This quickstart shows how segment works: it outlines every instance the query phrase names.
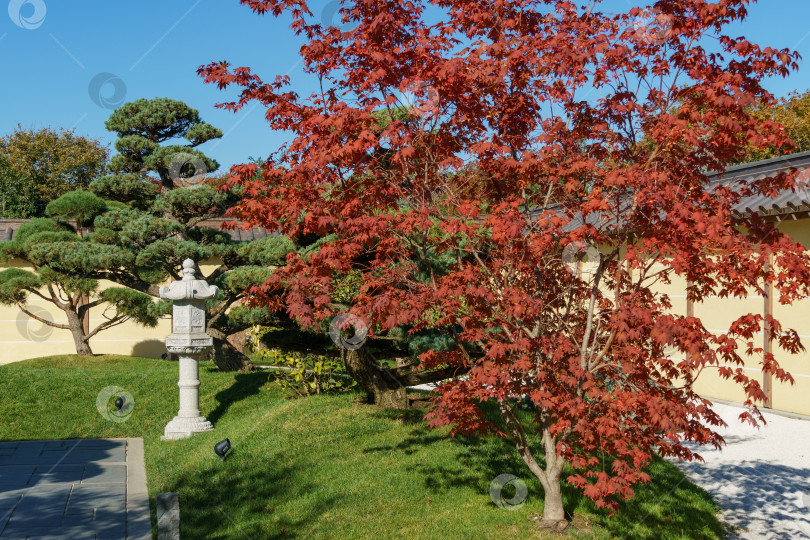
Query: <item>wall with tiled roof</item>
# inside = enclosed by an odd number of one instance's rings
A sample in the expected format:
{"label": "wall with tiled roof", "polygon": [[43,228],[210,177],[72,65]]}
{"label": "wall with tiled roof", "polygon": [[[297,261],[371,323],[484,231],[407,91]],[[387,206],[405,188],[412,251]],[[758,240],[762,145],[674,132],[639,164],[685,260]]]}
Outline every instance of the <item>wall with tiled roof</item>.
{"label": "wall with tiled roof", "polygon": [[[24,315],[15,308],[0,306],[0,363],[53,354],[66,354],[75,352],[69,332],[46,327]],[[779,228],[810,249],[810,199],[802,189],[785,191],[775,198],[757,196],[745,198],[737,207],[740,213],[756,211],[780,221]],[[91,343],[95,352],[159,357],[165,350],[163,340],[170,331],[168,321],[162,321],[157,329],[147,329],[128,322],[94,338]],[[772,408],[810,415],[810,351],[794,356],[775,349],[774,353],[782,366],[791,372],[795,380],[794,386],[773,381]],[[766,300],[756,291],[750,291],[747,298],[728,298],[712,297],[690,307],[708,329],[721,333],[727,330],[730,321],[744,313],[762,313]],[[801,172],[810,192],[810,152],[730,168],[722,174],[711,175],[716,182],[746,182],[794,168]],[[810,298],[791,306],[783,306],[775,297],[772,301],[773,315],[787,327],[796,329],[805,344],[810,343]],[[696,391],[707,397],[737,401],[743,398],[739,388],[717,376],[717,368],[707,368],[696,381]],[[684,282],[676,277],[665,291],[671,298],[674,313],[684,316],[688,314]],[[237,227],[227,230],[235,241],[246,241],[267,236],[269,232],[259,228],[245,230]],[[14,232],[25,220],[0,220],[0,241],[12,239]],[[45,303],[34,298],[32,304],[39,314],[46,313],[54,320],[60,320],[64,315]],[[743,369],[750,375],[764,381],[758,357],[749,359]],[[224,219],[203,221],[200,226],[220,229]],[[100,320],[100,312],[96,309],[91,315],[91,327]],[[762,346],[761,333],[755,346]],[[203,265],[203,273],[212,270]]]}
{"label": "wall with tiled roof", "polygon": [[809,217],[810,207],[810,152],[804,152],[731,167],[722,173],[716,173],[710,176],[714,181],[726,184],[741,185],[795,169],[798,173],[797,177],[798,189],[790,189],[782,191],[774,198],[763,195],[756,195],[744,198],[735,208],[740,214],[749,214],[756,212],[764,216],[772,216],[779,220],[786,218],[795,219]]}

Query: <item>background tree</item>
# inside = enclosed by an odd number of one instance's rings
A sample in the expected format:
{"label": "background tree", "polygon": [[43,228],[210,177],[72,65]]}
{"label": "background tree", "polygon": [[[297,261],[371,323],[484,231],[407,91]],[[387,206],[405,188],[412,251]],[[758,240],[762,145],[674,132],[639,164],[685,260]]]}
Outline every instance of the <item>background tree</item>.
{"label": "background tree", "polygon": [[[72,227],[52,219],[36,218],[20,226],[13,240],[0,244],[0,262],[6,263],[12,259],[28,262],[33,271],[16,268],[10,268],[0,272],[0,304],[15,305],[30,317],[48,326],[71,331],[77,354],[84,356],[93,355],[89,341],[100,332],[131,320],[146,326],[155,326],[159,317],[165,310],[165,306],[154,303],[148,295],[122,287],[101,289],[96,270],[99,266],[129,265],[133,263],[131,255],[113,246],[92,244],[80,238]],[[66,314],[64,322],[50,321],[28,310],[28,299],[34,296],[51,303]],[[85,328],[83,321],[89,309],[103,307],[102,314],[105,320],[93,328]],[[85,202],[102,209],[103,201],[84,191],[84,197],[72,196],[74,203]]]}
{"label": "background tree", "polygon": [[16,215],[6,217],[23,217],[42,216],[47,203],[72,190],[86,188],[92,180],[104,172],[109,153],[107,148],[97,140],[75,134],[74,130],[43,128],[38,130],[24,129],[19,125],[13,133],[0,138],[0,169],[2,193],[8,203],[9,212],[14,209]]}
{"label": "background tree", "polygon": [[760,101],[752,109],[752,114],[763,120],[771,120],[784,127],[785,133],[792,141],[794,145],[781,148],[773,145],[763,149],[754,146],[750,146],[744,161],[749,162],[776,157],[789,153],[810,151],[810,89],[803,93],[795,92],[789,93],[787,97],[780,98],[771,104]]}
{"label": "background tree", "polygon": [[0,154],[0,218],[4,219],[25,218],[35,215],[37,211],[37,196],[33,181],[30,176],[15,171],[9,166],[6,158]]}
{"label": "background tree", "polygon": [[[802,246],[755,215],[740,217],[732,209],[743,196],[774,193],[796,185],[790,173],[735,185],[711,182],[705,171],[719,171],[744,156],[740,132],[757,148],[785,148],[786,138],[776,123],[753,116],[750,105],[773,100],[759,82],[795,70],[797,53],[758,46],[722,32],[726,26],[745,17],[747,0],[659,0],[651,11],[634,8],[623,14],[603,13],[596,0],[583,7],[567,1],[484,3],[470,1],[398,3],[361,1],[344,4],[343,16],[359,25],[348,33],[318,25],[304,3],[293,0],[241,0],[257,12],[291,16],[293,29],[309,40],[301,50],[305,69],[321,76],[323,91],[306,99],[286,90],[287,76],[266,84],[248,68],[217,62],[199,69],[202,76],[221,87],[242,86],[240,99],[222,106],[235,111],[254,99],[265,105],[271,126],[296,134],[286,150],[263,163],[233,167],[231,184],[244,190],[245,198],[233,215],[292,237],[313,234],[325,239],[316,255],[292,255],[263,288],[273,297],[259,300],[311,326],[334,315],[335,276],[351,271],[362,258],[362,284],[350,312],[369,321],[373,334],[407,324],[445,331],[457,348],[422,354],[423,368],[445,366],[469,369],[467,376],[442,385],[430,416],[432,425],[453,425],[453,432],[493,433],[513,439],[524,462],[545,488],[543,524],[555,526],[566,521],[560,481],[575,485],[600,506],[616,506],[618,498],[632,496],[632,484],[649,480],[643,469],[653,452],[688,460],[700,458],[684,442],[719,445],[724,441],[712,428],[721,422],[708,401],[693,392],[694,378],[709,365],[742,386],[752,416],[765,393],[741,367],[745,359],[756,363],[755,333],[764,329],[762,315],[743,315],[717,336],[698,319],[672,312],[670,298],[657,287],[677,275],[689,282],[687,297],[696,303],[708,295],[743,296],[770,281],[786,304],[809,295],[810,264]],[[415,90],[418,98],[412,121],[395,121],[377,133],[375,115],[395,105],[401,93]],[[570,251],[588,243],[601,247],[588,273],[573,272],[565,263]],[[801,349],[798,334],[768,317],[772,339],[790,353]],[[473,197],[452,188],[482,180],[493,187],[485,198]],[[760,359],[761,371],[791,381],[769,352]],[[441,268],[427,262],[428,252],[448,258]],[[426,21],[422,13],[437,6],[442,14]],[[709,37],[722,56],[702,48]],[[385,146],[385,164],[374,149]]]}

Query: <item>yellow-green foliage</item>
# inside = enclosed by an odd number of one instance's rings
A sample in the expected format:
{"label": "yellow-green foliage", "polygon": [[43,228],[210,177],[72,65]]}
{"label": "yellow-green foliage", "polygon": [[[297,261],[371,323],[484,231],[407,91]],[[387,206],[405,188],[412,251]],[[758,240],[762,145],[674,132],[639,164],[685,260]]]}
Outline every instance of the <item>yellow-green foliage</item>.
{"label": "yellow-green foliage", "polygon": [[331,298],[339,302],[350,303],[358,294],[362,285],[362,271],[355,269],[343,275],[337,276],[335,280],[335,288]]}
{"label": "yellow-green foliage", "polygon": [[749,162],[776,157],[785,153],[794,153],[810,151],[810,89],[803,93],[793,92],[789,93],[787,97],[781,98],[771,107],[760,105],[753,108],[752,113],[756,117],[764,120],[768,119],[777,122],[785,128],[786,133],[796,145],[792,148],[779,149],[773,147],[765,149],[750,149],[745,161]]}
{"label": "yellow-green foliage", "polygon": [[286,352],[279,349],[271,349],[258,351],[256,362],[260,364],[274,366],[273,375],[277,383],[293,397],[304,397],[309,395],[348,390],[355,384],[346,372],[341,360],[319,355],[294,352]]}
{"label": "yellow-green foliage", "polygon": [[0,138],[0,155],[10,175],[25,181],[3,186],[4,194],[14,201],[15,195],[22,194],[28,201],[25,210],[18,217],[30,217],[41,215],[47,203],[70,191],[87,187],[91,180],[103,173],[109,153],[108,149],[99,140],[77,135],[73,130],[44,128],[40,129],[23,129],[19,124],[13,133]]}

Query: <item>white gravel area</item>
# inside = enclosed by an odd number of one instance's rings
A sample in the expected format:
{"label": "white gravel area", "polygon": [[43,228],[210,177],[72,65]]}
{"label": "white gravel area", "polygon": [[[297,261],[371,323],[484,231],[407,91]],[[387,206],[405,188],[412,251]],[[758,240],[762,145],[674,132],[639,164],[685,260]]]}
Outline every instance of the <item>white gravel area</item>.
{"label": "white gravel area", "polygon": [[712,494],[723,509],[722,520],[732,526],[735,531],[728,537],[734,539],[785,539],[810,538],[810,419],[798,417],[794,418],[762,411],[767,424],[758,429],[739,422],[738,417],[744,409],[739,405],[716,402],[714,409],[729,426],[719,431],[728,444],[719,451],[712,448],[702,448],[697,451],[705,459],[705,463],[676,463],[690,480]]}

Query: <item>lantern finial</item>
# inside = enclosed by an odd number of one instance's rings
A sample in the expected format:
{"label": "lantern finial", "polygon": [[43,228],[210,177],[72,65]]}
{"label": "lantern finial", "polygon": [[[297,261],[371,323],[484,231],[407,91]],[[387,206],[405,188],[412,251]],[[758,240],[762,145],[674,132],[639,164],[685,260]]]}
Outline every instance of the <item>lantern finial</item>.
{"label": "lantern finial", "polygon": [[194,261],[191,259],[185,259],[183,263],[183,281],[194,280],[196,273]]}

